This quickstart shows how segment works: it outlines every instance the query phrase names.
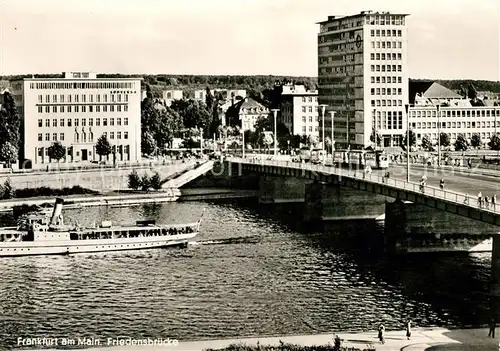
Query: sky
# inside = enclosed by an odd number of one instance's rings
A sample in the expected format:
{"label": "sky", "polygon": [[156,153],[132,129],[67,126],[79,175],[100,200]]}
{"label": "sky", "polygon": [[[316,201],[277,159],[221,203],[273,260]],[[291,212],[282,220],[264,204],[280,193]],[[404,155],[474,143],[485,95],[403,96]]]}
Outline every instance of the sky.
{"label": "sky", "polygon": [[451,79],[467,78],[500,81],[500,0],[237,0],[0,0],[0,75],[36,73],[60,73],[64,71],[91,71],[99,73],[150,74],[265,75],[317,76],[317,46],[318,22],[326,20],[329,15],[351,15],[366,10],[407,13],[410,78]]}

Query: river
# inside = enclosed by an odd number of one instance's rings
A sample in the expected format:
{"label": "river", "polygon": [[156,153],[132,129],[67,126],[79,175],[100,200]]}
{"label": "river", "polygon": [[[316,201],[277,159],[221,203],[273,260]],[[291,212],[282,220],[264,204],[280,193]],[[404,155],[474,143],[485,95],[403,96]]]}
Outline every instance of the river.
{"label": "river", "polygon": [[[109,253],[9,258],[0,258],[0,350],[15,345],[18,337],[39,337],[62,338],[92,337],[173,338],[183,340],[259,335],[274,335],[376,329],[383,322],[387,329],[402,329],[407,318],[412,318],[416,326],[460,326],[486,323],[487,290],[490,268],[490,254],[419,254],[391,259],[371,250],[368,243],[380,235],[381,227],[374,222],[354,222],[332,223],[325,227],[313,229],[298,224],[293,220],[300,215],[300,208],[273,205],[265,207],[259,206],[252,200],[234,201],[169,203],[121,208],[97,207],[65,211],[65,220],[78,220],[81,225],[108,219],[118,222],[130,222],[137,219],[155,218],[159,223],[196,221],[205,206],[206,210],[201,232],[196,242],[186,249],[178,248]],[[13,221],[8,214],[0,218],[4,226]]]}

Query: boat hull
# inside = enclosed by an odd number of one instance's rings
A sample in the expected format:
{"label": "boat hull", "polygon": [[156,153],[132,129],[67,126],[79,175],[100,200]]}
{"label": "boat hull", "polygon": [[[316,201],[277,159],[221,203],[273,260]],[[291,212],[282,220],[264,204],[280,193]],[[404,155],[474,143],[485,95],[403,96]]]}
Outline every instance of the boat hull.
{"label": "boat hull", "polygon": [[26,256],[39,255],[62,255],[82,253],[134,250],[158,248],[170,246],[185,245],[199,233],[195,232],[186,234],[159,236],[128,238],[97,239],[85,240],[35,241],[7,242],[0,242],[0,257]]}

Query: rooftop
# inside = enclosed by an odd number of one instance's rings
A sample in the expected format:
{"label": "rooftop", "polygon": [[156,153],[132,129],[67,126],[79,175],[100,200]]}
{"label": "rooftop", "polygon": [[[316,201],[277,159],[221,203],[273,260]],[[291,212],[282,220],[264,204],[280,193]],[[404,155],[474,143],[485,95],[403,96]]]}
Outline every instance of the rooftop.
{"label": "rooftop", "polygon": [[407,16],[410,14],[398,13],[391,13],[387,11],[385,12],[374,12],[371,10],[365,10],[367,11],[362,11],[358,14],[350,15],[329,15],[327,20],[325,21],[317,22],[317,24],[323,24],[328,23],[335,20],[352,18],[369,16],[372,15],[380,15],[401,16]]}

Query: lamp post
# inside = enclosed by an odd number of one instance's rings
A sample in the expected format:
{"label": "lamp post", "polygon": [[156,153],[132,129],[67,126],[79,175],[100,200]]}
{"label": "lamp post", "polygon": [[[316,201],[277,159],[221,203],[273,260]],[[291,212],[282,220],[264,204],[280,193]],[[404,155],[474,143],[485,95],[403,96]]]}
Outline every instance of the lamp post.
{"label": "lamp post", "polygon": [[277,154],[277,111],[278,113],[279,109],[272,109],[271,111],[273,112],[274,118],[274,156],[278,155]]}
{"label": "lamp post", "polygon": [[332,165],[334,165],[334,152],[335,148],[334,131],[334,123],[335,111],[329,111],[329,112],[331,116],[331,139],[332,157]]}
{"label": "lamp post", "polygon": [[441,163],[441,152],[440,133],[440,110],[439,101],[437,106],[436,107],[437,111],[437,115],[438,133],[438,167],[440,167]]}
{"label": "lamp post", "polygon": [[319,107],[321,108],[322,118],[322,149],[325,150],[325,127],[324,122],[325,110],[328,105],[324,104],[320,104]]}
{"label": "lamp post", "polygon": [[405,104],[405,109],[407,121],[407,167],[407,182],[410,182],[410,132],[409,113],[409,105],[407,104]]}
{"label": "lamp post", "polygon": [[242,158],[245,158],[245,139],[244,132],[245,132],[243,128],[242,131]]}

